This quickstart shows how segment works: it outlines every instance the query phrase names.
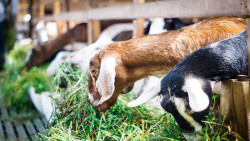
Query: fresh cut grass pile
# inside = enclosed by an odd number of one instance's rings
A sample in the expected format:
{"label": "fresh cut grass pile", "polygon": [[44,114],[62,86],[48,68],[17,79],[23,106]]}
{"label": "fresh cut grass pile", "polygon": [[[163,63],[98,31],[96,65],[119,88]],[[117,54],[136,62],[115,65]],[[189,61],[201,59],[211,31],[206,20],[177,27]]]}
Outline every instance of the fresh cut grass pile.
{"label": "fresh cut grass pile", "polygon": [[[28,111],[34,108],[28,94],[28,88],[31,86],[35,87],[37,93],[41,93],[43,91],[50,91],[54,101],[55,110],[51,118],[52,122],[47,125],[47,129],[45,134],[40,134],[41,140],[61,140],[65,141],[76,140],[115,140],[133,140],[137,141],[148,140],[185,140],[185,139],[179,127],[172,116],[166,113],[162,114],[152,105],[148,104],[133,108],[127,108],[127,103],[135,98],[132,94],[120,95],[116,104],[111,109],[106,112],[101,114],[97,114],[91,105],[88,99],[88,91],[87,87],[88,83],[87,78],[87,74],[81,72],[76,68],[66,63],[62,64],[57,74],[53,77],[47,78],[45,72],[47,65],[34,68],[28,71],[23,68],[25,63],[24,59],[30,47],[18,47],[16,46],[8,56],[9,60],[4,70],[1,74],[1,84],[0,89],[5,102],[10,106],[23,111]],[[232,131],[230,125],[225,124],[216,107],[213,107],[210,114],[206,119],[204,128],[202,131],[195,133],[202,136],[204,140],[242,140],[236,133]],[[67,85],[67,88],[59,88],[58,85],[62,84]],[[59,97],[54,95],[59,94]]]}
{"label": "fresh cut grass pile", "polygon": [[[68,88],[62,89],[57,86],[56,93],[61,93],[61,98],[54,99],[57,106],[53,119],[56,119],[50,124],[46,135],[42,135],[42,140],[115,140],[113,141],[120,140],[185,140],[185,139],[179,127],[176,123],[173,117],[169,114],[161,114],[157,108],[150,104],[148,104],[133,108],[127,108],[127,103],[135,98],[132,94],[120,95],[116,104],[116,105],[106,112],[99,115],[95,112],[88,99],[87,78],[87,74],[83,74],[77,69],[65,63],[61,67],[54,79],[54,84],[58,84],[62,81],[67,83]],[[230,126],[224,124],[222,118],[217,110],[214,110],[207,118],[205,122],[205,128],[196,134],[203,136],[203,140],[232,140],[241,139],[236,133],[232,131]]]}
{"label": "fresh cut grass pile", "polygon": [[28,92],[29,87],[32,86],[36,89],[36,92],[40,93],[44,91],[47,91],[52,90],[51,84],[53,79],[51,77],[47,77],[45,72],[47,65],[46,65],[39,67],[34,67],[30,70],[28,71],[25,67],[25,60],[27,52],[33,47],[30,45],[25,46],[21,46],[15,45],[14,49],[9,52],[6,56],[6,60],[5,69],[1,72],[0,73],[0,91],[3,93],[1,97],[4,102],[6,106],[11,106],[17,111],[29,111],[30,109],[34,109],[34,107],[30,99]]}

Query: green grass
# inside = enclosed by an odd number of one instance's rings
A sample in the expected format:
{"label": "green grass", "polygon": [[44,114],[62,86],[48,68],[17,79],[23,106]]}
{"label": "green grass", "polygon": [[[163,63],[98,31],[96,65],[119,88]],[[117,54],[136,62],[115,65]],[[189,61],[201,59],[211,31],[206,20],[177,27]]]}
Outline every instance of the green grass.
{"label": "green grass", "polygon": [[28,71],[25,68],[25,59],[27,51],[32,47],[30,46],[26,46],[22,47],[18,46],[15,46],[15,47],[7,56],[5,68],[1,73],[0,80],[1,85],[0,86],[0,91],[4,94],[0,97],[2,97],[3,101],[7,106],[11,106],[17,110],[18,111],[28,111],[33,108],[33,105],[29,97],[28,90],[30,86],[34,87],[38,93],[52,89],[51,85],[52,81],[52,78],[48,78],[46,75],[45,70],[46,66],[39,67],[35,67]]}
{"label": "green grass", "polygon": [[[149,104],[133,108],[127,108],[127,103],[133,99],[133,95],[129,94],[119,96],[116,105],[106,112],[100,115],[97,115],[89,102],[87,95],[88,94],[87,85],[87,75],[82,73],[77,69],[69,67],[67,64],[63,64],[55,79],[54,84],[58,84],[59,78],[63,78],[67,81],[69,88],[65,89],[57,88],[57,93],[61,93],[63,98],[55,99],[57,107],[57,113],[53,115],[56,120],[50,124],[46,134],[42,136],[43,140],[117,140],[181,140],[185,140],[183,135],[179,127],[172,116],[168,114],[160,114],[156,108],[152,108]],[[230,126],[225,124],[216,107],[212,107],[212,111],[205,121],[206,124],[203,130],[196,133],[203,137],[203,140],[242,140],[236,133],[232,131]]]}
{"label": "green grass", "polygon": [[[29,71],[23,70],[24,64],[24,58],[29,47],[16,47],[9,55],[9,62],[2,74],[5,78],[1,80],[2,85],[0,87],[3,92],[4,101],[8,104],[17,109],[27,111],[33,108],[27,92],[29,86],[35,86],[36,92],[51,91],[53,95],[59,93],[62,97],[53,99],[56,107],[56,113],[53,114],[54,121],[49,124],[45,134],[40,135],[42,140],[63,140],[67,141],[72,140],[132,140],[140,141],[145,140],[185,140],[183,135],[179,127],[172,116],[168,114],[160,114],[157,109],[149,104],[133,108],[129,108],[125,105],[134,98],[132,94],[123,95],[119,96],[117,103],[109,110],[101,115],[97,115],[90,103],[88,99],[87,79],[87,75],[82,73],[77,69],[68,65],[66,63],[61,66],[57,74],[52,78],[47,78],[45,75],[45,69],[47,66],[36,67]],[[204,140],[242,140],[236,133],[231,130],[231,126],[224,123],[223,119],[216,108],[212,107],[211,113],[207,117],[205,122],[206,124],[203,130],[196,133],[202,136]],[[56,86],[62,81],[67,84],[69,88],[60,88]],[[25,117],[29,117],[28,113]]]}
{"label": "green grass", "polygon": [[[109,111],[98,116],[95,112],[88,100],[87,96],[88,92],[87,87],[87,75],[83,74],[77,69],[73,69],[71,72],[65,73],[64,68],[58,73],[55,80],[59,81],[61,76],[67,81],[70,88],[64,89],[57,88],[57,92],[61,93],[63,98],[58,99],[60,100],[55,100],[58,106],[57,109],[57,113],[54,115],[56,119],[51,125],[46,135],[43,135],[44,140],[62,140],[60,139],[71,140],[77,139],[84,140],[132,140],[163,139],[161,135],[166,133],[175,135],[171,137],[171,139],[182,140],[184,139],[179,128],[174,121],[174,120],[165,114],[159,114],[155,108],[148,108],[145,106],[141,106],[137,108],[129,108],[126,106],[129,100],[132,100],[132,96],[131,94],[120,96],[118,101],[116,105],[109,110]],[[164,127],[168,121],[171,129]],[[59,82],[53,82],[57,84]],[[165,128],[165,131],[161,129]],[[164,137],[165,139],[170,137]]]}

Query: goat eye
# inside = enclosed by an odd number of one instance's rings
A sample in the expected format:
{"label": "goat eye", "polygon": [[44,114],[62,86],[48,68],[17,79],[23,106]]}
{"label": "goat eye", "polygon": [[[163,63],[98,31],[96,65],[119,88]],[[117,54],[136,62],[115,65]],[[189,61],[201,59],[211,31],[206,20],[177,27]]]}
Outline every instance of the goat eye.
{"label": "goat eye", "polygon": [[91,70],[91,73],[95,75],[96,73],[96,71],[95,70]]}

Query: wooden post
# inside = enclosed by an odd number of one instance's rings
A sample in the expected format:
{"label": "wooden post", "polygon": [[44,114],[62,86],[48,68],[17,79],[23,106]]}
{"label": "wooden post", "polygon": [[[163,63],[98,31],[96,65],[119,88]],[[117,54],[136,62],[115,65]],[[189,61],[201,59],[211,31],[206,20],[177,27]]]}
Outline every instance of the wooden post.
{"label": "wooden post", "polygon": [[[70,1],[69,0],[65,0],[65,4],[66,12],[69,12],[70,8],[69,7]],[[66,21],[67,30],[71,29],[70,28],[69,25],[69,21]]]}
{"label": "wooden post", "polygon": [[90,7],[93,8],[97,8],[98,6],[98,0],[90,0]]}
{"label": "wooden post", "polygon": [[238,79],[230,79],[232,80],[228,80],[222,81],[221,85],[221,89],[220,104],[220,112],[223,117],[224,117],[226,122],[232,121],[233,130],[234,130],[236,125],[235,120],[236,122],[235,115],[235,111],[233,95],[233,82],[234,82]]}
{"label": "wooden post", "polygon": [[100,34],[101,30],[100,21],[98,20],[92,20],[94,21],[90,21],[92,22],[92,27],[93,39],[94,43],[98,38]]}
{"label": "wooden post", "polygon": [[32,24],[34,14],[33,13],[32,7],[33,3],[34,0],[30,0],[29,6],[28,9],[28,13],[30,13],[31,17],[30,21],[29,22],[29,30],[28,34],[31,39],[32,37],[33,23]]}
{"label": "wooden post", "polygon": [[133,33],[133,38],[134,38],[144,35],[144,24],[143,26],[144,22],[144,19],[135,19],[137,20],[133,20],[133,26],[134,24]]}
{"label": "wooden post", "polygon": [[[60,14],[60,2],[59,1],[55,1],[53,4],[53,14],[55,15]],[[57,29],[57,36],[60,35],[61,31],[60,26],[61,26],[59,21],[56,21]]]}
{"label": "wooden post", "polygon": [[43,3],[42,5],[42,0],[40,0],[39,11],[39,18],[41,18],[45,16],[45,7]]}
{"label": "wooden post", "polygon": [[92,25],[90,20],[87,25],[87,34],[88,44],[92,44],[93,42],[93,38],[92,29]]}
{"label": "wooden post", "polygon": [[249,105],[249,99],[246,99],[246,96],[249,97],[249,81],[235,81],[233,84],[233,95],[235,107],[236,121],[237,131],[244,140],[249,140],[248,135],[249,137],[248,131],[249,131],[247,115],[250,115],[248,114],[247,114],[246,101],[247,101]]}
{"label": "wooden post", "polygon": [[[144,24],[143,26],[144,22],[144,19],[140,19],[142,18],[134,20],[133,21],[133,26],[134,24],[133,33],[133,38],[134,38],[144,35]],[[145,0],[134,0],[134,4],[138,4],[145,3]]]}
{"label": "wooden post", "polygon": [[92,20],[88,22],[88,44],[91,44],[97,40],[100,34],[101,30],[100,21],[98,20]]}
{"label": "wooden post", "polygon": [[60,1],[55,1],[54,4],[54,10],[53,8],[54,11],[55,16],[56,14],[60,14]]}
{"label": "wooden post", "polygon": [[[250,85],[249,83],[249,92],[247,93],[243,93],[245,94],[244,98],[245,98],[246,113],[247,118],[248,136],[248,140],[250,140],[250,89]],[[246,18],[247,26],[247,43],[248,59],[248,77],[250,77],[250,18],[248,18],[250,17]],[[249,14],[250,10],[250,0],[244,0],[245,4],[243,5],[244,11],[243,11],[245,15]]]}
{"label": "wooden post", "polygon": [[250,83],[248,87],[249,87],[249,92],[248,93],[244,93],[245,95],[244,97],[245,99],[246,110],[247,114],[246,112],[247,119],[248,133],[248,138],[250,141]]}
{"label": "wooden post", "polygon": [[[98,20],[92,20],[88,22],[88,44],[91,44],[97,40],[101,32],[101,28],[100,21]],[[90,3],[90,6],[86,6],[92,8],[96,8],[98,4],[98,1],[96,0],[92,0],[88,3]]]}
{"label": "wooden post", "polygon": [[[66,26],[66,22],[64,21],[56,21],[57,27],[57,36],[62,34],[62,33],[66,32],[67,28]],[[60,5],[60,1],[58,0],[59,1],[55,1],[53,5],[54,5],[53,10],[53,14],[55,15],[60,14],[61,10]]]}
{"label": "wooden post", "polygon": [[[247,43],[248,57],[248,66],[250,66],[250,18],[246,18],[247,28]],[[250,67],[248,67],[248,78],[250,75]]]}

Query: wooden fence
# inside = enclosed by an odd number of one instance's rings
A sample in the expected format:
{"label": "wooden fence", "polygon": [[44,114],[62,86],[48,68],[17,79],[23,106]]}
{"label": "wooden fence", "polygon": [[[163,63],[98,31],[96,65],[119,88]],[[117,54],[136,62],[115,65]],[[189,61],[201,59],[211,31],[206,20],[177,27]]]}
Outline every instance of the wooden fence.
{"label": "wooden fence", "polygon": [[[63,13],[56,12],[52,15],[48,16],[44,16],[43,11],[44,10],[43,5],[51,3],[55,3],[54,4],[56,10],[56,6],[55,4],[59,0],[48,0],[39,4],[35,4],[35,8],[39,7],[40,11],[40,16],[33,19],[33,23],[40,21],[82,21],[89,22],[92,28],[88,31],[90,32],[88,37],[92,37],[90,43],[97,39],[100,32],[98,19],[99,20],[126,19],[153,18],[159,17],[172,18],[177,17],[181,18],[188,17],[200,17],[223,16],[236,16],[245,17],[247,21],[247,28],[248,56],[250,56],[250,0],[171,0],[152,2],[148,2],[144,3],[144,0],[134,0],[133,4],[119,6],[115,6],[102,8],[87,8],[83,10],[79,11],[67,11]],[[241,76],[236,80],[232,80],[224,81],[222,85],[221,104],[221,113],[227,117],[227,118],[232,120],[233,125],[234,129],[238,131],[242,137],[246,140],[250,140],[250,99],[249,80],[246,75],[241,80]],[[136,25],[134,31],[139,31],[142,25]],[[250,66],[248,69],[248,76],[250,76]],[[250,65],[250,57],[248,57],[248,61]],[[91,2],[87,0],[87,4]],[[93,33],[99,33],[94,35]]]}

